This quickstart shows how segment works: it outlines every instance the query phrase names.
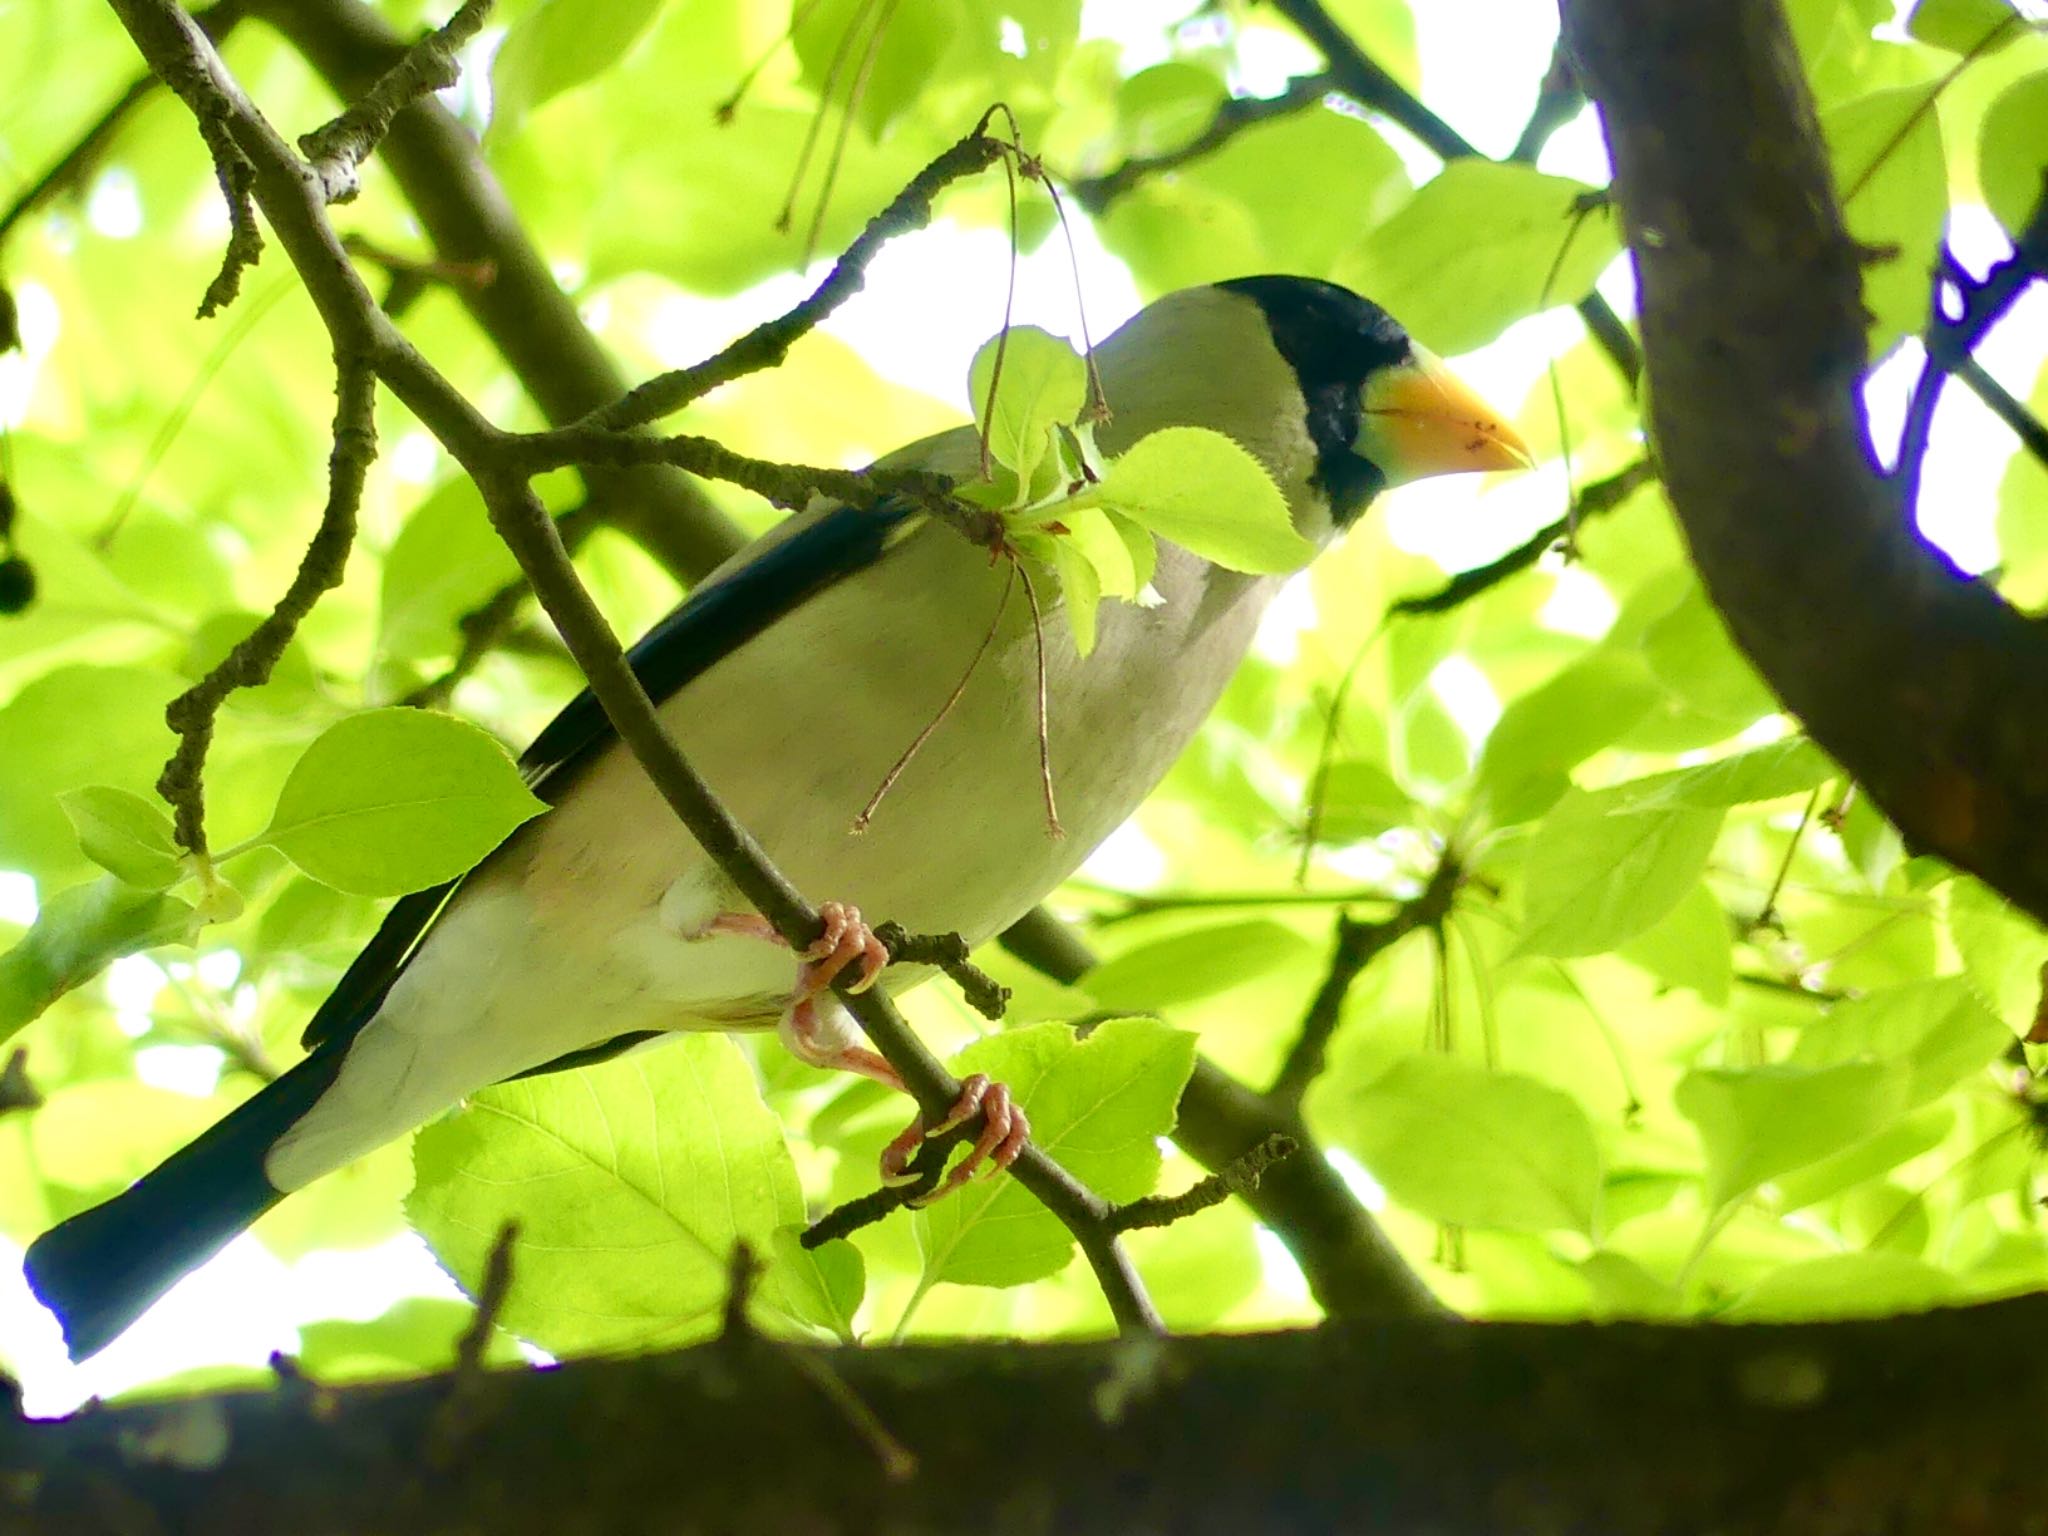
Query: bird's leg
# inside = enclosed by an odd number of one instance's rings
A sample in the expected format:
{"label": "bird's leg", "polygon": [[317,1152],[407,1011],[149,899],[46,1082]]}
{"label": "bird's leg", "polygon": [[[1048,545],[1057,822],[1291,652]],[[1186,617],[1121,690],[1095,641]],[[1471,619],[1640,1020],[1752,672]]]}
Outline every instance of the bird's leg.
{"label": "bird's leg", "polygon": [[[785,1044],[800,1060],[817,1067],[854,1072],[899,1091],[908,1091],[897,1071],[876,1052],[845,1039],[843,1020],[827,994],[846,967],[858,962],[861,973],[851,989],[859,993],[873,985],[890,956],[854,906],[825,901],[817,909],[826,926],[822,935],[803,951],[797,986],[780,1032]],[[880,1162],[883,1183],[900,1184],[910,1177],[906,1168],[928,1136],[945,1134],[981,1111],[985,1125],[970,1150],[925,1201],[934,1200],[963,1186],[986,1165],[996,1172],[1010,1168],[1029,1139],[1029,1122],[1005,1085],[975,1073],[962,1081],[960,1095],[941,1123],[927,1133],[920,1113],[883,1151]],[[744,934],[777,943],[786,943],[768,920],[754,913],[724,913],[712,919],[700,932]]]}

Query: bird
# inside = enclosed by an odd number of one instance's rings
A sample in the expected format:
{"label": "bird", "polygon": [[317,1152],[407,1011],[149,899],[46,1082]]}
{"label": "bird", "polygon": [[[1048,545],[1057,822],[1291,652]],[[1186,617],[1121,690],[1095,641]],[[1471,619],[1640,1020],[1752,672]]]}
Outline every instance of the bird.
{"label": "bird", "polygon": [[[819,898],[824,937],[792,955],[678,823],[587,690],[562,708],[520,759],[528,784],[547,807],[456,882],[401,898],[309,1022],[301,1061],[122,1193],[51,1228],[27,1251],[26,1275],[80,1360],[108,1345],[171,1287],[289,1193],[432,1120],[483,1087],[527,1074],[580,1067],[687,1030],[775,1030],[800,1059],[901,1085],[827,989],[846,967],[896,993],[931,973],[887,960],[862,912],[979,944],[1037,905],[1137,808],[1193,736],[1225,688],[1283,578],[1228,570],[1163,540],[1147,602],[1103,604],[1092,652],[1007,599],[1008,564],[899,497],[863,504],[814,500],[718,568],[628,654],[677,745],[798,890]],[[1344,532],[1383,491],[1424,476],[1528,467],[1530,454],[1503,419],[1381,308],[1343,287],[1308,277],[1263,274],[1160,296],[1094,349],[1108,417],[1095,441],[1110,456],[1164,426],[1214,428],[1248,450],[1283,493],[1298,534],[1318,548]],[[980,1138],[943,1187],[1008,1166],[1029,1127],[1003,1086],[969,1079],[947,1128],[982,1110]],[[964,425],[914,443],[877,463],[974,480],[982,463],[977,429]],[[884,1177],[898,1177],[924,1130],[915,1119],[884,1155]],[[1043,745],[1065,835],[1050,836],[1040,802]]]}

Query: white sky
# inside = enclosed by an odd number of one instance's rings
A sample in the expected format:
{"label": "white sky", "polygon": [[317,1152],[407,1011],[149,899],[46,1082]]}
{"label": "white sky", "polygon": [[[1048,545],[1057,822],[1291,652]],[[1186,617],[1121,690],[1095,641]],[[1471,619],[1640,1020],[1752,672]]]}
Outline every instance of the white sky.
{"label": "white sky", "polygon": [[[272,1350],[294,1348],[298,1323],[327,1317],[370,1318],[406,1294],[453,1295],[452,1286],[410,1234],[365,1252],[322,1254],[288,1267],[246,1236],[188,1279],[122,1340],[82,1368],[65,1361],[54,1323],[28,1296],[15,1252],[0,1239],[0,1328],[32,1414],[61,1414],[85,1399],[207,1363],[262,1363]],[[999,323],[1008,243],[1000,232],[940,230],[890,246],[872,270],[866,292],[827,324],[887,377],[962,405],[969,358]],[[1428,0],[1415,6],[1427,99],[1484,151],[1503,153],[1518,137],[1555,32],[1554,9],[1522,0]],[[1557,469],[1484,488],[1472,478],[1436,480],[1405,489],[1383,510],[1396,541],[1455,568],[1485,560],[1562,507],[1567,489]],[[1996,480],[2012,447],[2002,427],[1960,387],[1952,387],[1934,427],[1927,472],[1932,536],[1969,570],[1991,564]],[[1510,409],[1581,331],[1568,310],[1526,320],[1493,345],[1458,360],[1458,368],[1483,394]],[[726,304],[677,300],[662,311],[651,344],[680,363],[809,292],[817,273],[781,278]],[[1020,265],[1016,318],[1062,334],[1073,332],[1073,284],[1064,247],[1050,240]],[[1139,65],[1166,56],[1159,29],[1188,11],[1186,0],[1089,0],[1083,15],[1089,34],[1125,37]],[[2048,297],[2037,289],[1982,353],[1985,364],[2024,397],[2048,342]],[[1137,309],[1137,294],[1127,275],[1074,213],[1091,328],[1100,337]],[[1541,167],[1596,183],[1606,180],[1605,155],[1589,112],[1554,137]],[[1315,62],[1312,52],[1273,32],[1246,58],[1241,88],[1264,93]],[[1959,208],[1951,235],[1964,264],[1978,270],[2003,252],[2003,237],[1983,209]],[[1893,438],[1914,359],[1907,355],[1882,368],[1869,389],[1878,441]],[[109,237],[127,232],[134,191],[115,177],[94,192],[87,215]],[[1474,725],[1498,706],[1477,670],[1440,679],[1448,704]],[[30,376],[19,360],[0,360],[0,419],[20,419]],[[204,1092],[212,1077],[184,1054],[154,1063],[152,1077]],[[27,880],[0,872],[0,917],[26,921],[34,898]],[[1559,628],[1594,622],[1605,597],[1588,583],[1580,601],[1560,599]],[[1309,617],[1304,601],[1277,605],[1266,644],[1284,651],[1290,631]],[[1126,874],[1140,877],[1153,853],[1121,836],[1105,853]],[[1601,285],[1625,312],[1630,308],[1627,270],[1618,262]],[[1418,181],[1435,172],[1433,156],[1397,142]],[[24,323],[51,321],[25,292]],[[1269,1266],[1280,1279],[1289,1267],[1282,1253]]]}

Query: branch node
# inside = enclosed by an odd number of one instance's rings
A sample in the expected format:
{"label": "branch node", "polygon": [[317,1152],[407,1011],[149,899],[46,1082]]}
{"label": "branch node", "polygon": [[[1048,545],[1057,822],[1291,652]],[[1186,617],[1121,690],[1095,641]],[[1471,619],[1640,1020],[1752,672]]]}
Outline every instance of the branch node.
{"label": "branch node", "polygon": [[1003,1018],[1011,991],[970,960],[970,948],[959,934],[911,934],[899,923],[890,920],[875,927],[874,934],[890,952],[892,963],[935,965],[959,987],[971,1007],[993,1022]]}

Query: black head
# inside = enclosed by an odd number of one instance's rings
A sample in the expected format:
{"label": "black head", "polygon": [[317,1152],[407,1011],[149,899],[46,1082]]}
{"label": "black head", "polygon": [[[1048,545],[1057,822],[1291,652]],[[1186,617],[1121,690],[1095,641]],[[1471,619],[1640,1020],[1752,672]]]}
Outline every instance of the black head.
{"label": "black head", "polygon": [[1410,337],[1397,321],[1373,303],[1334,283],[1291,275],[1263,275],[1225,281],[1215,286],[1251,299],[1262,308],[1278,350],[1296,372],[1307,404],[1307,428],[1317,453],[1317,480],[1339,530],[1350,525],[1388,482],[1387,474],[1356,451],[1361,425],[1361,391],[1368,378],[1409,361],[1412,355]]}

